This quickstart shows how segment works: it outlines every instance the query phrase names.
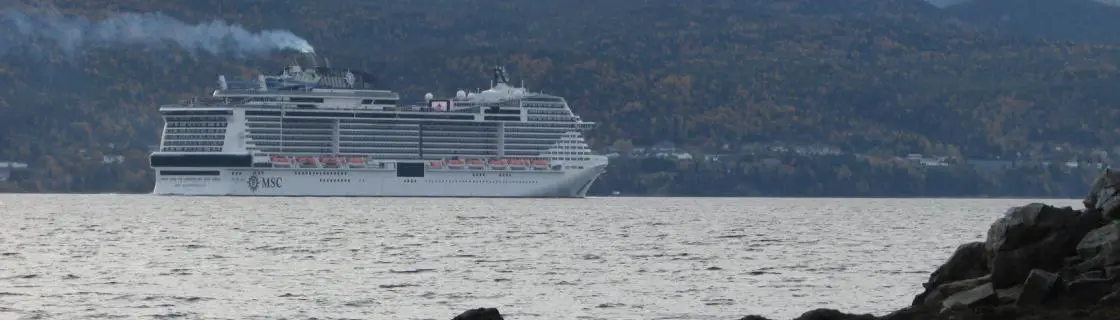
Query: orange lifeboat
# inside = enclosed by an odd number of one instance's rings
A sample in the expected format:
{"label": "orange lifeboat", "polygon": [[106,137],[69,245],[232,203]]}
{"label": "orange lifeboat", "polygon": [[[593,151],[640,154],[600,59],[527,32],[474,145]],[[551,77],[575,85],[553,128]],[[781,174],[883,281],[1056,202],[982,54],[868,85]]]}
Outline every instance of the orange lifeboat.
{"label": "orange lifeboat", "polygon": [[337,167],[339,163],[338,159],[333,157],[325,156],[319,158],[320,163],[324,164],[324,166]]}
{"label": "orange lifeboat", "polygon": [[443,162],[438,160],[432,160],[434,161],[430,161],[430,167],[434,169],[438,169],[442,168]]}
{"label": "orange lifeboat", "polygon": [[484,168],[485,164],[480,160],[474,159],[468,161],[468,167],[472,169],[480,169]]}
{"label": "orange lifeboat", "polygon": [[366,166],[365,165],[365,158],[359,157],[351,157],[347,159],[347,164],[352,167]]}
{"label": "orange lifeboat", "polygon": [[498,169],[505,169],[507,165],[507,164],[506,160],[502,159],[492,159],[494,160],[490,160],[489,165],[490,163],[491,168]]}
{"label": "orange lifeboat", "polygon": [[306,167],[312,167],[316,166],[314,158],[310,157],[297,157],[296,160],[301,166]]}
{"label": "orange lifeboat", "polygon": [[279,166],[289,166],[291,163],[291,159],[287,157],[277,156],[271,156],[271,161],[274,165]]}
{"label": "orange lifeboat", "polygon": [[514,159],[508,161],[510,167],[514,169],[524,169],[526,165],[526,161],[524,160],[518,159]]}
{"label": "orange lifeboat", "polygon": [[457,169],[462,168],[463,162],[464,161],[456,159],[454,160],[449,160],[448,163],[448,167],[451,168]]}
{"label": "orange lifeboat", "polygon": [[549,162],[546,160],[534,160],[533,159],[532,164],[535,169],[547,169],[548,167]]}

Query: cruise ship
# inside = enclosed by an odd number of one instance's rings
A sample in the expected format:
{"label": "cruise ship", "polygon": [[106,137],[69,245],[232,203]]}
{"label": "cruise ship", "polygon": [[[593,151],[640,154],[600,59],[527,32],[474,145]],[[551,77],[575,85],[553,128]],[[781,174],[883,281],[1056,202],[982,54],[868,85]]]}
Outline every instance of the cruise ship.
{"label": "cruise ship", "polygon": [[582,198],[608,165],[607,157],[592,153],[582,135],[595,125],[574,114],[563,97],[526,90],[523,86],[511,86],[503,67],[495,67],[489,90],[457,91],[453,97],[436,99],[432,93],[426,94],[422,102],[402,103],[399,93],[374,86],[371,73],[319,66],[312,55],[308,69],[295,62],[277,74],[228,81],[224,75],[218,75],[218,87],[209,95],[159,107],[165,123],[159,148],[150,155],[150,164],[156,173],[154,195],[271,196],[514,197]]}

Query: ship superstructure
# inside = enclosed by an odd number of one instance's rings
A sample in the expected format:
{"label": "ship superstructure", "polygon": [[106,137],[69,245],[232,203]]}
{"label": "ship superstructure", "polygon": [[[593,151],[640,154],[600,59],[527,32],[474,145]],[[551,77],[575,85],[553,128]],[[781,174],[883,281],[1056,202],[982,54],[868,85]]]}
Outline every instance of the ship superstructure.
{"label": "ship superstructure", "polygon": [[188,195],[365,196],[570,197],[582,197],[608,164],[606,157],[592,153],[581,134],[595,125],[579,118],[562,97],[535,92],[510,85],[503,67],[494,67],[491,88],[481,91],[457,91],[454,97],[438,99],[428,92],[422,104],[403,104],[397,92],[375,88],[370,73],[314,65],[309,69],[294,63],[275,76],[260,75],[256,79],[230,81],[219,75],[218,87],[211,95],[160,107],[166,124],[159,150],[151,155],[151,164],[157,175],[154,194]]}

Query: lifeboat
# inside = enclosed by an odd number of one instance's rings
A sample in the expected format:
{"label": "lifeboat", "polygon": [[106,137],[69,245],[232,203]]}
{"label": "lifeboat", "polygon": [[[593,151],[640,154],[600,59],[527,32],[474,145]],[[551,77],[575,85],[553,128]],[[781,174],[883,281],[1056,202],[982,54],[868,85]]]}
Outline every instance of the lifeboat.
{"label": "lifeboat", "polygon": [[365,165],[365,158],[359,157],[351,157],[346,159],[347,163],[350,167],[364,167]]}
{"label": "lifeboat", "polygon": [[463,164],[463,160],[459,160],[455,159],[457,160],[449,160],[448,162],[448,166],[449,168],[458,169],[462,168]]}
{"label": "lifeboat", "polygon": [[303,167],[314,167],[316,166],[315,159],[311,157],[297,157],[296,160],[302,168]]}
{"label": "lifeboat", "polygon": [[496,169],[505,169],[507,165],[506,160],[502,159],[494,159],[489,162],[491,168]]}
{"label": "lifeboat", "polygon": [[510,160],[508,161],[509,165],[510,168],[515,169],[525,169],[526,165],[526,160],[515,159],[514,160]]}
{"label": "lifeboat", "polygon": [[534,169],[547,169],[549,164],[547,160],[532,160],[532,165]]}
{"label": "lifeboat", "polygon": [[480,160],[474,159],[468,161],[468,167],[472,169],[481,169],[485,167],[485,164]]}
{"label": "lifeboat", "polygon": [[438,160],[433,160],[435,161],[430,161],[430,168],[435,169],[441,169],[443,164],[443,162]]}
{"label": "lifeboat", "polygon": [[319,158],[319,162],[323,164],[326,167],[338,167],[339,163],[338,159],[333,157],[325,156]]}
{"label": "lifeboat", "polygon": [[278,156],[275,156],[271,157],[271,162],[274,166],[283,167],[287,167],[291,165],[291,159],[287,157]]}

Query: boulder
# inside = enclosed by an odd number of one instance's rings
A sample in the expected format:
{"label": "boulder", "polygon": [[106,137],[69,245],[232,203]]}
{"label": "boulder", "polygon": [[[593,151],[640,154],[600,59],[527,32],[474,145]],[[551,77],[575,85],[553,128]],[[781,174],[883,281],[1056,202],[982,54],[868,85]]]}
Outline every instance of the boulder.
{"label": "boulder", "polygon": [[1104,171],[1100,176],[1098,176],[1090,186],[1090,190],[1082,202],[1086,208],[1096,208],[1101,196],[1101,191],[1110,185],[1109,177],[1112,173],[1110,168]]}
{"label": "boulder", "polygon": [[943,309],[950,309],[958,306],[973,307],[984,305],[994,305],[1000,303],[995,289],[992,284],[988,283],[972,289],[954,294],[943,301],[942,305]]}
{"label": "boulder", "polygon": [[1065,288],[1064,297],[1070,300],[1085,304],[1094,304],[1111,294],[1117,291],[1117,280],[1113,279],[1087,278],[1083,278],[1070,282]]}
{"label": "boulder", "polygon": [[1115,221],[1107,225],[1090,231],[1083,237],[1076,247],[1079,257],[1086,261],[1098,260],[1095,263],[1100,263],[1099,267],[1103,269],[1108,266],[1116,265],[1120,260],[1120,252],[1116,252],[1120,247],[1120,221]]}
{"label": "boulder", "polygon": [[1114,266],[1109,266],[1105,268],[1105,278],[1120,278],[1120,265],[1112,265]]}
{"label": "boulder", "polygon": [[1083,202],[1087,208],[1097,212],[1104,218],[1108,220],[1115,220],[1120,218],[1120,194],[1117,194],[1117,188],[1120,187],[1120,173],[1113,172],[1107,168],[1104,173],[1096,179],[1092,185],[1089,193]]}
{"label": "boulder", "polygon": [[890,313],[879,318],[879,320],[918,320],[931,319],[935,318],[940,309],[939,306],[937,308],[926,306],[910,306]]}
{"label": "boulder", "polygon": [[1090,211],[1078,211],[1068,207],[1059,208],[1039,203],[1032,203],[1025,206],[1011,208],[999,219],[990,226],[985,244],[988,266],[991,271],[993,286],[997,289],[1011,287],[1022,283],[1034,268],[1052,272],[1061,270],[1067,256],[1075,255],[1077,245],[1085,234],[1100,224],[1100,216]]}
{"label": "boulder", "polygon": [[990,276],[986,275],[985,276],[942,284],[932,290],[928,290],[919,296],[922,300],[916,301],[914,305],[921,305],[930,306],[939,305],[947,298],[957,293],[967,291],[978,287],[990,283]]}
{"label": "boulder", "polygon": [[453,320],[504,320],[502,316],[499,311],[495,308],[479,308],[477,309],[469,310],[451,319]]}
{"label": "boulder", "polygon": [[1036,305],[1042,304],[1050,300],[1062,285],[1060,277],[1056,274],[1037,269],[1033,269],[1025,282],[1019,295],[1015,302],[1019,306]]}
{"label": "boulder", "polygon": [[1101,298],[1098,302],[1099,305],[1120,305],[1120,291],[1116,291],[1105,296]]}
{"label": "boulder", "polygon": [[1013,287],[1001,289],[996,289],[996,294],[1000,304],[1013,304],[1019,297],[1023,289],[1023,285],[1018,285]]}
{"label": "boulder", "polygon": [[[989,271],[986,259],[985,242],[973,242],[960,245],[945,263],[938,267],[930,276],[927,282],[922,284],[926,290],[914,298],[912,305],[927,303],[926,298],[944,285],[965,280],[978,278],[987,275]],[[938,303],[944,296],[935,299]],[[945,289],[941,290],[941,294],[946,294]],[[955,293],[956,291],[947,293],[948,294]]]}
{"label": "boulder", "polygon": [[868,314],[848,314],[832,309],[816,309],[804,313],[794,320],[876,320],[875,316]]}

